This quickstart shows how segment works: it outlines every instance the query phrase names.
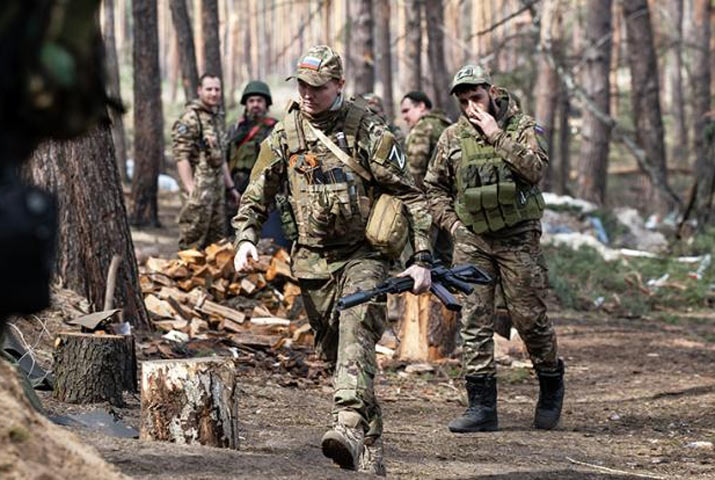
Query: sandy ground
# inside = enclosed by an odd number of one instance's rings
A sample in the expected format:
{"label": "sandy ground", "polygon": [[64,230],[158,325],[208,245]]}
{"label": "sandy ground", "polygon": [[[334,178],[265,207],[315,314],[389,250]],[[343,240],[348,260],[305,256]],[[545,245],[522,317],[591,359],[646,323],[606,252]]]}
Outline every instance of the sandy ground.
{"label": "sandy ground", "polygon": [[[407,374],[400,368],[386,368],[380,373],[377,392],[383,407],[388,478],[421,479],[612,479],[715,479],[715,450],[692,447],[693,442],[715,442],[715,349],[712,312],[692,312],[669,324],[655,319],[622,319],[552,310],[562,355],[567,363],[567,392],[560,428],[547,433],[530,428],[538,387],[533,371],[502,367],[499,373],[499,402],[500,432],[456,436],[448,431],[445,425],[465,407],[459,403],[464,391],[455,366],[443,366],[428,374]],[[357,478],[365,476],[340,470],[322,455],[319,442],[330,421],[330,388],[327,382],[311,387],[284,387],[285,380],[263,370],[247,370],[242,382],[241,416],[242,442],[238,451],[115,438],[80,428],[72,428],[86,443],[94,445],[105,459],[132,478],[189,480],[278,478],[305,479]],[[168,196],[162,202],[164,228],[133,233],[138,253],[172,255],[176,249],[174,220],[179,201]],[[42,392],[43,403],[52,414],[66,414],[103,406],[81,407],[58,403]],[[139,402],[137,396],[127,396],[128,407],[120,410],[125,422],[139,429]]]}

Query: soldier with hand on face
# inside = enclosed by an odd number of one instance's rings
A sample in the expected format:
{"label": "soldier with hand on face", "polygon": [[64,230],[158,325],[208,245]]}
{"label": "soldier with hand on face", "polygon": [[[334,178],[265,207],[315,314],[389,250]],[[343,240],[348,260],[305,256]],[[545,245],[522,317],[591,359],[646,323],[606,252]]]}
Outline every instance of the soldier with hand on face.
{"label": "soldier with hand on face", "polygon": [[[385,123],[368,110],[363,99],[347,100],[343,94],[345,82],[341,57],[327,45],[311,47],[299,61],[295,75],[300,100],[289,104],[285,117],[262,144],[260,153],[233,224],[236,231],[237,252],[234,263],[237,271],[247,269],[250,259],[257,260],[256,242],[273,200],[281,211],[286,232],[294,232],[291,272],[298,280],[307,313],[314,332],[317,353],[334,364],[333,427],[322,438],[322,452],[342,467],[385,475],[382,457],[382,416],[373,391],[377,369],[375,346],[386,326],[385,301],[369,302],[340,312],[334,309],[339,298],[357,291],[373,288],[386,278],[390,258],[400,254],[408,231],[416,253],[411,258],[412,265],[400,275],[414,278],[414,293],[420,293],[429,289],[431,282],[429,267],[431,263],[429,232],[431,220],[424,197],[405,168],[404,155]],[[397,216],[405,217],[404,237],[392,228],[383,228]],[[388,210],[396,201],[404,213],[390,216]]]}
{"label": "soldier with hand on face", "polygon": [[[469,263],[480,267],[493,278],[500,278],[508,311],[526,346],[539,379],[540,391],[533,424],[538,429],[553,429],[559,421],[564,393],[564,363],[557,355],[556,334],[546,312],[547,271],[540,246],[541,225],[544,203],[538,184],[547,166],[548,157],[537,136],[533,119],[521,113],[513,97],[504,89],[493,86],[489,73],[480,66],[468,65],[461,68],[454,77],[450,92],[458,98],[462,114],[456,124],[447,128],[440,138],[425,179],[432,213],[438,223],[453,233],[455,264]],[[463,361],[469,405],[465,413],[448,424],[452,432],[494,431],[498,429],[496,370],[494,359],[494,307],[495,285],[477,285],[465,302],[462,319]]]}
{"label": "soldier with hand on face", "polygon": [[225,237],[225,191],[229,192],[234,200],[238,202],[239,194],[229,172],[224,157],[222,145],[222,129],[219,114],[221,99],[221,81],[216,75],[206,73],[201,76],[197,92],[198,98],[188,103],[183,114],[175,123],[172,130],[172,150],[181,182],[184,203],[178,218],[180,232],[179,249],[202,248]]}

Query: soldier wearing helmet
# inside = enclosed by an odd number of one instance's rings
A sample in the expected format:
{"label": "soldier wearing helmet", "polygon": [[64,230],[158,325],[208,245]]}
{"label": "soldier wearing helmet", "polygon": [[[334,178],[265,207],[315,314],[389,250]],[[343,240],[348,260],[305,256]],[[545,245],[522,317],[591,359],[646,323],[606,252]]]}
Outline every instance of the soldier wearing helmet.
{"label": "soldier wearing helmet", "polygon": [[233,125],[229,128],[226,138],[226,160],[232,177],[240,194],[244,192],[247,185],[251,170],[257,158],[261,143],[271,132],[277,120],[266,115],[272,103],[272,97],[268,85],[262,81],[256,80],[248,83],[243,91],[240,103],[245,107],[243,116]]}

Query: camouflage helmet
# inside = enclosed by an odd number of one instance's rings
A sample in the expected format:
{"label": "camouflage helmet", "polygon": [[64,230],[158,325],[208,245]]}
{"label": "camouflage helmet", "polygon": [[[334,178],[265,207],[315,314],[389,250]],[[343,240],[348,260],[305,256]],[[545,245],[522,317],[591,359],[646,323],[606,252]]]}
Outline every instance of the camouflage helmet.
{"label": "camouflage helmet", "polygon": [[241,105],[245,105],[248,97],[255,95],[261,95],[266,99],[267,107],[270,107],[272,104],[272,98],[269,87],[265,82],[259,80],[255,80],[249,82],[244,89],[242,95],[240,102]]}
{"label": "camouflage helmet", "polygon": [[382,98],[374,93],[366,93],[361,96],[367,101],[367,105],[370,110],[374,113],[378,115],[384,115],[384,107]]}
{"label": "camouflage helmet", "polygon": [[327,45],[317,45],[310,48],[306,54],[300,57],[295,73],[287,78],[287,80],[293,78],[301,80],[312,86],[318,87],[323,85],[332,79],[339,80],[343,78],[343,70],[342,61],[340,55]]}
{"label": "camouflage helmet", "polygon": [[465,65],[458,70],[454,77],[451,85],[450,94],[454,94],[454,89],[461,85],[484,85],[482,84],[492,85],[492,81],[488,70],[484,67],[477,65]]}

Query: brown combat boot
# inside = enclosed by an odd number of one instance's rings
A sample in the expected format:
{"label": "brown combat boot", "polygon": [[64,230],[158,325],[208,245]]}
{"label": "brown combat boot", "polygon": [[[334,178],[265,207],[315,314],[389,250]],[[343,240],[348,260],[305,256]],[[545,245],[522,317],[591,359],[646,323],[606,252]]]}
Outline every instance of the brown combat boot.
{"label": "brown combat boot", "polygon": [[358,471],[365,473],[370,473],[379,476],[386,476],[386,469],[384,465],[384,452],[382,438],[380,437],[367,437],[364,441],[363,450],[360,457]]}
{"label": "brown combat boot", "polygon": [[336,463],[343,469],[356,470],[359,464],[359,460],[363,451],[364,441],[364,432],[360,425],[356,427],[350,427],[338,421],[333,428],[324,434],[321,442],[323,454],[327,457],[332,459]]}

